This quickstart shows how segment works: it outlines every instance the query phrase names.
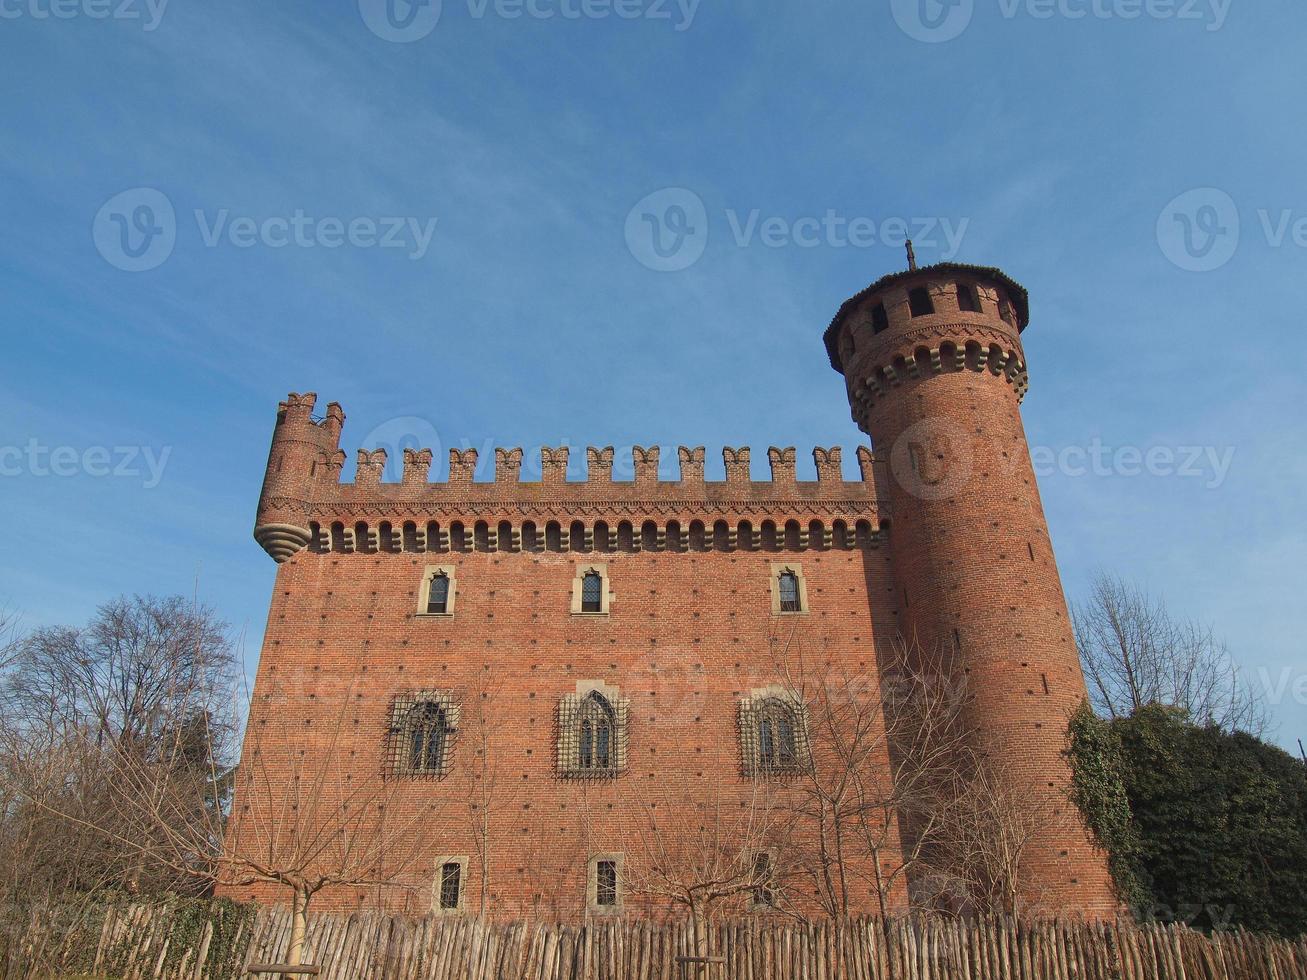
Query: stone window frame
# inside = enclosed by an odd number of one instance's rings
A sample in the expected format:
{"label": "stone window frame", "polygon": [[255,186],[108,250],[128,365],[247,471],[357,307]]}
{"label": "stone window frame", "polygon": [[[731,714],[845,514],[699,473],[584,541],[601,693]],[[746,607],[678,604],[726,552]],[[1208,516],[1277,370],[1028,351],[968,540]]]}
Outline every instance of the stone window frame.
{"label": "stone window frame", "polygon": [[[800,616],[809,614],[809,606],[807,585],[801,563],[797,562],[778,562],[772,561],[770,567],[771,615],[776,616]],[[796,610],[785,610],[781,609],[780,578],[785,571],[793,574],[797,580],[800,608]]]}
{"label": "stone window frame", "polygon": [[[424,570],[418,594],[418,605],[416,615],[420,618],[449,618],[454,615],[457,592],[456,565],[427,565]],[[449,583],[445,612],[427,612],[431,582],[441,575],[445,576]]]}
{"label": "stone window frame", "polygon": [[[625,893],[624,854],[620,852],[604,852],[591,855],[587,865],[586,900],[586,912],[591,915],[619,915],[624,912],[625,902]],[[601,862],[614,862],[616,875],[614,905],[598,905],[598,867]]]}
{"label": "stone window frame", "polygon": [[[388,757],[387,773],[396,777],[442,779],[450,774],[461,715],[461,704],[452,692],[432,690],[398,692],[392,699],[387,745]],[[411,743],[407,723],[410,713],[423,704],[435,703],[444,714],[445,723],[444,740],[438,769],[415,769],[408,765]]]}
{"label": "stone window frame", "polygon": [[[573,616],[607,616],[610,611],[612,596],[607,564],[590,562],[576,565],[574,574],[570,611]],[[584,611],[583,606],[583,589],[585,577],[591,573],[598,574],[601,580],[600,595],[601,608],[597,611]]]}
{"label": "stone window frame", "polygon": [[[738,717],[742,773],[749,778],[766,778],[792,776],[807,772],[811,765],[811,750],[809,734],[809,714],[804,704],[794,693],[779,685],[771,685],[754,689],[739,704]],[[795,761],[788,765],[763,765],[759,748],[757,728],[759,711],[772,701],[778,701],[789,710],[794,721]]]}
{"label": "stone window frame", "polygon": [[[434,865],[436,873],[434,880],[431,906],[432,914],[439,915],[459,915],[466,911],[469,857],[465,855],[441,855],[436,858]],[[457,864],[459,868],[459,884],[458,903],[453,907],[447,908],[442,905],[443,873],[446,864]]]}
{"label": "stone window frame", "polygon": [[[628,754],[630,706],[629,699],[621,697],[620,687],[611,686],[600,680],[577,681],[575,693],[561,696],[558,706],[557,761],[559,775],[565,778],[588,779],[610,779],[621,775],[627,770]],[[610,752],[610,765],[603,768],[581,768],[580,763],[580,734],[581,710],[584,703],[594,693],[604,698],[612,710],[614,730]]]}

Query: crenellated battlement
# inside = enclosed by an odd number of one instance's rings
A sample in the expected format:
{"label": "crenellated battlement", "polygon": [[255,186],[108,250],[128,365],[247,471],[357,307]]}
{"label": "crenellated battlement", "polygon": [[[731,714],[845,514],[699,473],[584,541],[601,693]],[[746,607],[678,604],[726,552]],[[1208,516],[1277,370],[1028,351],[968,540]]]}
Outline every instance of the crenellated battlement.
{"label": "crenellated battlement", "polygon": [[[431,480],[430,475],[434,456],[431,449],[404,449],[402,479],[388,482],[382,479],[389,457],[386,449],[357,449],[356,477],[353,483],[339,481],[340,467],[333,460],[336,450],[326,458],[329,464],[316,470],[319,485],[364,488],[407,487],[525,486],[608,487],[663,487],[711,485],[787,486],[814,483],[821,485],[857,483],[843,479],[841,447],[815,447],[811,452],[817,474],[817,481],[799,481],[796,473],[796,447],[769,447],[767,454],[771,473],[770,481],[754,481],[750,471],[750,447],[722,448],[726,480],[706,482],[704,474],[705,447],[678,447],[680,479],[666,481],[659,478],[660,447],[632,447],[632,480],[613,479],[615,449],[611,446],[586,448],[587,473],[582,480],[566,479],[571,446],[540,448],[541,480],[522,480],[523,448],[495,448],[493,479],[481,482],[474,478],[480,455],[477,449],[449,449],[447,480]],[[869,472],[862,471],[862,481],[869,480]]]}
{"label": "crenellated battlement", "polygon": [[[813,448],[816,480],[798,479],[795,447],[768,447],[769,480],[754,480],[750,469],[751,447],[723,447],[724,480],[705,479],[705,446],[678,446],[679,479],[660,479],[661,446],[631,446],[627,459],[632,480],[614,479],[618,451],[614,446],[586,447],[584,477],[569,480],[572,446],[539,448],[539,479],[523,479],[524,450],[520,447],[494,449],[492,479],[475,479],[481,455],[476,448],[450,449],[443,480],[434,475],[435,454],[431,448],[404,448],[400,480],[385,480],[389,457],[386,448],[358,448],[354,480],[341,481],[346,455],[339,445],[345,415],[338,403],[330,403],[325,418],[314,418],[315,394],[292,394],[280,404],[254,536],[280,562],[311,544],[320,551],[331,527],[341,528],[334,551],[367,550],[344,542],[357,534],[366,542],[371,528],[409,526],[437,536],[441,527],[509,524],[532,541],[535,527],[584,525],[602,538],[624,526],[642,529],[653,522],[657,539],[677,541],[694,527],[722,545],[741,534],[762,549],[807,540],[814,527],[817,538],[854,541],[861,524],[861,542],[871,541],[883,520],[875,488],[880,465],[867,447],[858,447],[859,479],[844,479],[841,446]],[[643,529],[624,535],[640,540]],[[779,536],[764,529],[781,528]]]}

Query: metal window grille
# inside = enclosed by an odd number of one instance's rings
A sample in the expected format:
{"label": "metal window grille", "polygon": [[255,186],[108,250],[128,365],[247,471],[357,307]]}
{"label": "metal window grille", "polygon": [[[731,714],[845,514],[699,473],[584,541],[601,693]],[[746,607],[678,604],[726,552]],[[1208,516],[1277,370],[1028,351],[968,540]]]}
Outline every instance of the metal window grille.
{"label": "metal window grille", "polygon": [[447,862],[442,865],[441,872],[440,897],[440,908],[448,910],[459,908],[462,865],[457,862]]}
{"label": "metal window grille", "polygon": [[809,760],[805,718],[802,708],[781,697],[756,698],[741,701],[739,721],[744,775],[757,776],[792,774],[802,771],[808,766]]}
{"label": "metal window grille", "polygon": [[398,776],[443,778],[450,770],[460,711],[454,698],[447,692],[406,692],[396,696],[392,704],[390,727],[387,740],[387,771]]}
{"label": "metal window grille", "polygon": [[799,582],[796,574],[789,571],[782,571],[779,576],[779,588],[780,608],[782,612],[800,612],[801,608]]}
{"label": "metal window grille", "polygon": [[441,573],[434,576],[429,583],[428,591],[427,614],[443,614],[447,612],[450,587],[450,581],[447,575]]}
{"label": "metal window grille", "polygon": [[581,606],[582,612],[602,612],[602,597],[603,579],[599,573],[591,571],[584,574],[582,582],[582,599]]}
{"label": "metal window grille", "polygon": [[601,860],[596,863],[596,880],[595,901],[597,906],[604,907],[614,907],[617,903],[617,892],[618,880],[617,865],[615,861],[607,860]]}
{"label": "metal window grille", "polygon": [[588,694],[566,696],[560,701],[558,742],[559,770],[562,775],[579,778],[615,776],[626,769],[629,702],[625,699],[610,700],[597,690]]}

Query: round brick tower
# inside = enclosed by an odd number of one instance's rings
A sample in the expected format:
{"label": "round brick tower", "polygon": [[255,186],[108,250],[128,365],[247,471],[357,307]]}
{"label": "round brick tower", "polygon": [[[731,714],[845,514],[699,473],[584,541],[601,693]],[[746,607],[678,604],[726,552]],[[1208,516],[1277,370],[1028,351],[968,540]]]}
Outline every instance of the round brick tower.
{"label": "round brick tower", "polygon": [[256,517],[254,536],[261,546],[279,563],[285,562],[309,543],[311,534],[305,515],[316,484],[334,484],[338,479],[343,456],[338,447],[345,414],[338,403],[329,403],[324,419],[313,418],[316,393],[292,394],[280,404]]}
{"label": "round brick tower", "polygon": [[946,650],[965,671],[970,726],[1015,800],[1047,812],[1027,852],[1021,899],[1033,912],[1110,913],[1116,906],[1104,856],[1094,849],[1066,794],[1070,773],[1063,755],[1068,718],[1086,692],[1019,411],[1028,380],[1020,336],[1028,321],[1027,292],[998,269],[945,263],[887,275],[843,304],[824,335],[832,365],[844,375],[854,420],[870,437],[884,482],[876,490],[886,506],[900,631],[924,655]]}

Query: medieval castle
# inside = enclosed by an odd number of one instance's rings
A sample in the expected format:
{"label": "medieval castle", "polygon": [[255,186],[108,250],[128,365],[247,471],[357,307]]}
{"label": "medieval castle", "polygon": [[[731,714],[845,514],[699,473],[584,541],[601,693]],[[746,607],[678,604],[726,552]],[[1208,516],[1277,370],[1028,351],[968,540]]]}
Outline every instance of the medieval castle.
{"label": "medieval castle", "polygon": [[[777,637],[800,635],[828,661],[875,684],[880,659],[899,636],[954,651],[966,670],[969,718],[1013,787],[1062,811],[1069,777],[1063,750],[1067,718],[1086,693],[1019,412],[1028,377],[1020,336],[1028,321],[1027,292],[998,269],[946,263],[889,274],[842,304],[823,336],[831,366],[843,375],[854,420],[871,440],[856,452],[860,480],[843,479],[840,448],[815,449],[816,482],[797,480],[794,448],[769,449],[770,481],[752,479],[749,448],[725,449],[725,481],[705,481],[703,447],[679,448],[680,480],[659,480],[659,449],[634,447],[634,481],[613,480],[613,448],[589,448],[585,481],[567,481],[568,448],[543,451],[540,482],[520,481],[521,449],[496,450],[493,482],[475,482],[476,450],[451,451],[447,479],[431,482],[431,451],[405,450],[401,482],[382,482],[386,452],[359,450],[355,482],[341,483],[343,410],[333,402],[316,418],[314,394],[291,394],[279,408],[253,536],[278,564],[242,766],[265,756],[270,773],[238,782],[230,835],[237,845],[276,848],[252,817],[351,799],[361,786],[386,785],[391,851],[419,839],[417,861],[391,880],[341,882],[323,891],[318,908],[349,908],[377,893],[392,907],[577,918],[643,907],[625,878],[633,853],[647,845],[649,800],[659,793],[662,826],[691,825],[791,791],[793,775],[808,764],[805,712],[774,675]],[[1062,911],[1109,911],[1115,904],[1105,861],[1075,821],[1036,835],[1028,849],[1023,890]],[[228,885],[232,897],[286,901],[272,884]],[[860,887],[854,910],[875,911],[876,899]],[[752,890],[755,910],[776,900],[769,887]]]}

